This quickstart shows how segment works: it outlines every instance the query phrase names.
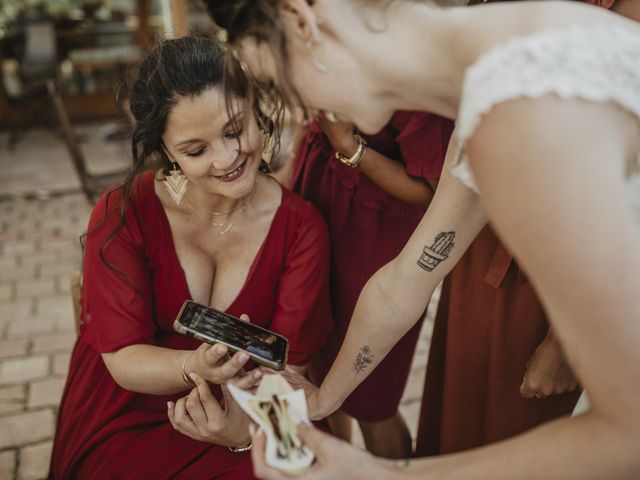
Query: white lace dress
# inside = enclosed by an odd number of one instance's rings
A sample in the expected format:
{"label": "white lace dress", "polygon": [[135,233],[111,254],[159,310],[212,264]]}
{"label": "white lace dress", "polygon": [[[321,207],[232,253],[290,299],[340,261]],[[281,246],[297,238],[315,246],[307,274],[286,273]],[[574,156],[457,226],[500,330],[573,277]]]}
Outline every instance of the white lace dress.
{"label": "white lace dress", "polygon": [[[594,102],[613,101],[637,117],[640,125],[640,27],[636,28],[624,26],[590,26],[572,25],[567,27],[540,32],[533,35],[515,38],[484,53],[465,73],[462,96],[456,124],[457,156],[451,172],[469,187],[478,190],[465,153],[465,144],[473,134],[483,116],[500,103],[520,98],[533,98],[554,94],[562,98],[579,98]],[[636,171],[628,179],[629,196],[640,223],[640,158],[639,154]]]}

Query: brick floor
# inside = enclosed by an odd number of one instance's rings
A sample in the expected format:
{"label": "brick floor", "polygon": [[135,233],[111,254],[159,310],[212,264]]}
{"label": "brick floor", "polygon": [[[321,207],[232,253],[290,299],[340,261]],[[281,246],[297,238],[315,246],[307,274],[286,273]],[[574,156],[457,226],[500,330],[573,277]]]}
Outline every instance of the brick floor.
{"label": "brick floor", "polygon": [[25,447],[20,450],[20,463],[17,478],[19,480],[38,480],[46,477],[48,473],[52,446],[52,441],[45,442]]}
{"label": "brick floor", "polygon": [[[0,133],[0,164],[9,171],[0,183],[0,238],[0,480],[43,479],[47,475],[56,415],[68,368],[70,353],[75,338],[72,306],[67,287],[70,274],[79,269],[81,254],[78,238],[85,228],[90,208],[82,194],[72,192],[79,186],[62,142],[46,131],[35,129],[17,144],[16,152],[6,152],[5,137]],[[90,160],[90,165],[103,164],[102,169],[107,170],[119,165],[110,158],[117,158],[113,145],[102,145],[95,149],[99,154]],[[100,126],[86,128],[95,132],[88,145],[99,144]],[[46,196],[43,191],[73,191],[63,196]],[[43,198],[35,199],[20,195],[39,191]]]}

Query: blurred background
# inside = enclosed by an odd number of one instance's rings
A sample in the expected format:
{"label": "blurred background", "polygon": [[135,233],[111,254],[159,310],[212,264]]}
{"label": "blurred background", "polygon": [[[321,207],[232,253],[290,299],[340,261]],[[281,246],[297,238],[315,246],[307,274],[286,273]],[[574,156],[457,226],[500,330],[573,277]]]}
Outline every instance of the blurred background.
{"label": "blurred background", "polygon": [[[46,478],[58,404],[64,387],[70,355],[76,336],[71,286],[81,264],[80,236],[85,229],[92,203],[105,187],[122,178],[130,162],[130,124],[125,101],[119,101],[118,88],[146,50],[157,38],[180,36],[214,29],[199,0],[0,0],[0,480]],[[401,408],[415,434],[431,324],[426,323]]]}

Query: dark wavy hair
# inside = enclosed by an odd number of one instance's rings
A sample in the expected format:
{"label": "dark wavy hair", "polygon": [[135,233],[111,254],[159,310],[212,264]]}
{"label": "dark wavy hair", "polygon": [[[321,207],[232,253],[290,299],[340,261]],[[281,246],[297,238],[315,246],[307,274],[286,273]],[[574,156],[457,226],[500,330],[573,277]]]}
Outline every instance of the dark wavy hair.
{"label": "dark wavy hair", "polygon": [[[225,93],[226,106],[231,120],[236,118],[234,109],[240,108],[232,101],[242,99],[241,105],[248,111],[253,110],[259,129],[272,134],[271,122],[261,111],[261,97],[250,76],[242,70],[231,80],[224,77],[225,64],[239,63],[215,37],[201,35],[159,41],[148,53],[133,76],[120,89],[118,97],[127,101],[134,120],[131,145],[132,153],[132,166],[125,180],[106,194],[105,216],[94,228],[100,227],[113,208],[109,205],[113,193],[120,192],[119,222],[100,248],[100,258],[112,270],[117,271],[105,256],[105,249],[124,225],[126,209],[130,206],[132,189],[135,179],[140,173],[151,168],[161,167],[167,175],[172,163],[163,147],[162,137],[166,127],[167,119],[172,109],[181,98],[198,96],[210,88],[221,88]],[[233,127],[239,129],[245,126],[238,124]],[[246,115],[245,122],[251,119]]]}
{"label": "dark wavy hair", "polygon": [[[283,89],[278,91],[272,83],[259,83],[262,94],[270,106],[270,118],[273,119],[277,139],[282,128],[286,102],[304,106],[302,99],[292,83],[288,63],[288,55],[284,28],[278,13],[278,0],[203,0],[207,12],[217,26],[226,32],[228,44],[232,46],[240,40],[249,37],[270,48],[276,61],[277,77],[281,80]],[[232,81],[239,74],[238,69],[243,66],[228,61],[225,70],[225,77]],[[314,0],[307,0],[311,5]]]}

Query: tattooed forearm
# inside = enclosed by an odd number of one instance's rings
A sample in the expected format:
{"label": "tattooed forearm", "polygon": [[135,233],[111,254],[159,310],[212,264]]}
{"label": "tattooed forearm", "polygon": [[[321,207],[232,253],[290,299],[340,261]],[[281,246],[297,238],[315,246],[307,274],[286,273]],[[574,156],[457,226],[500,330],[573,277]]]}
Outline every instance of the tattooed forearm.
{"label": "tattooed forearm", "polygon": [[417,263],[420,267],[429,272],[433,270],[441,262],[447,259],[451,251],[455,245],[454,241],[455,237],[455,232],[441,232],[436,236],[432,245],[425,247],[421,256]]}
{"label": "tattooed forearm", "polygon": [[358,354],[354,363],[354,368],[357,374],[364,370],[368,365],[372,363],[373,355],[369,347],[367,346],[363,346]]}

